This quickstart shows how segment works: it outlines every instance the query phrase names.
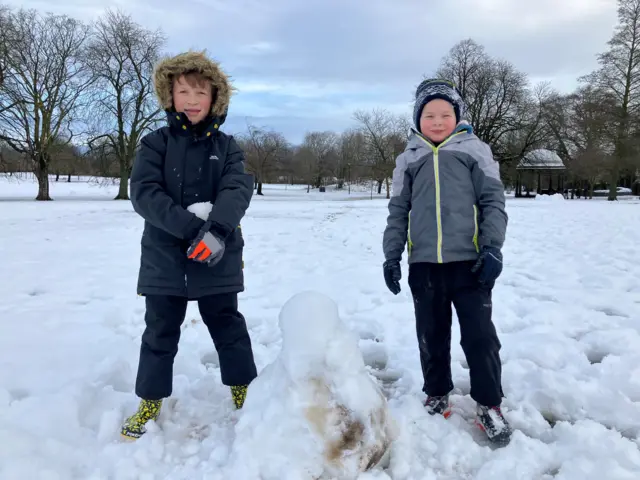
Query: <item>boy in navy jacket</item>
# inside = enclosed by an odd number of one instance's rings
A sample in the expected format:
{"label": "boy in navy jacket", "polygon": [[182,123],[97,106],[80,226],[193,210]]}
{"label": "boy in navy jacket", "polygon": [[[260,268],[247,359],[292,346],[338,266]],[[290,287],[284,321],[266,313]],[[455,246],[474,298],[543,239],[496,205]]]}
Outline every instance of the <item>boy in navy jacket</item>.
{"label": "boy in navy jacket", "polygon": [[[154,76],[156,94],[167,115],[168,125],[151,132],[142,139],[131,174],[131,197],[134,210],[145,220],[141,243],[141,262],[138,280],[138,292],[146,300],[145,329],[143,333],[135,391],[141,399],[138,411],[125,421],[121,434],[128,438],[137,438],[145,432],[145,423],[158,418],[163,399],[172,393],[173,362],[177,352],[181,325],[185,318],[188,300],[196,300],[204,323],[208,329],[219,355],[222,382],[230,387],[236,407],[241,409],[249,383],[257,376],[250,339],[244,317],[238,310],[238,293],[244,290],[242,255],[244,242],[239,224],[250,203],[253,191],[253,177],[244,170],[244,155],[233,137],[218,130],[226,118],[232,87],[219,65],[200,53],[188,52],[164,60],[157,65]],[[213,206],[206,222],[187,210],[190,205],[209,201]]]}

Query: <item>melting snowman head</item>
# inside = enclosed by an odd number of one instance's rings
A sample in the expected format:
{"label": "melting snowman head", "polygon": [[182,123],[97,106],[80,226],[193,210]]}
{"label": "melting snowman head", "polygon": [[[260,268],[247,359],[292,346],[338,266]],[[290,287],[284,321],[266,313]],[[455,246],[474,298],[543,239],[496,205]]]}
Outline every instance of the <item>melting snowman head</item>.
{"label": "melting snowman head", "polygon": [[311,291],[305,291],[295,295],[287,301],[281,310],[279,317],[279,323],[282,334],[282,358],[285,366],[293,380],[312,377],[322,373],[326,370],[326,356],[331,343],[344,336],[346,330],[339,318],[338,306],[332,299],[320,293]]}

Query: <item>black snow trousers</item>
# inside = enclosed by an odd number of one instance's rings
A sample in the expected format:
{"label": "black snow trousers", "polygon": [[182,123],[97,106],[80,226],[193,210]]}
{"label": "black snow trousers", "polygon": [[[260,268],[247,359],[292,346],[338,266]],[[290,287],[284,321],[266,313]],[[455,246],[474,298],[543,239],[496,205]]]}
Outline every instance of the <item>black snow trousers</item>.
{"label": "black snow trousers", "polygon": [[[138,397],[149,400],[156,400],[169,397],[172,392],[174,359],[177,353],[182,324],[185,319],[188,301],[186,297],[158,295],[147,295],[145,320],[146,326],[142,339],[135,391]],[[207,327],[219,356],[222,383],[226,385],[248,385],[257,375],[251,343],[244,317],[238,310],[237,293],[224,293],[198,298],[198,307],[204,323]]]}
{"label": "black snow trousers", "polygon": [[501,384],[501,362],[499,351],[501,347],[492,318],[492,301],[491,288],[480,285],[471,269],[475,262],[454,262],[442,264],[422,263],[410,264],[408,280],[414,302],[417,335],[424,382],[423,391],[430,396],[444,396],[453,389],[451,370],[451,354],[452,303],[455,308],[460,325],[461,343],[469,367],[471,388],[470,395],[477,403],[487,406],[499,406],[503,395]]}

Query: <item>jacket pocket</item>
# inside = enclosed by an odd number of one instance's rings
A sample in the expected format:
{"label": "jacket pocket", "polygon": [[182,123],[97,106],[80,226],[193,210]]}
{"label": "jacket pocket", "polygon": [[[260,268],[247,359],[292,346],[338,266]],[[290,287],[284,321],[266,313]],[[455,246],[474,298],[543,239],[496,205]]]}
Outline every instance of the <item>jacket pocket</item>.
{"label": "jacket pocket", "polygon": [[226,246],[227,250],[239,250],[243,249],[244,245],[244,240],[242,232],[241,226],[237,226],[233,231],[227,239]]}

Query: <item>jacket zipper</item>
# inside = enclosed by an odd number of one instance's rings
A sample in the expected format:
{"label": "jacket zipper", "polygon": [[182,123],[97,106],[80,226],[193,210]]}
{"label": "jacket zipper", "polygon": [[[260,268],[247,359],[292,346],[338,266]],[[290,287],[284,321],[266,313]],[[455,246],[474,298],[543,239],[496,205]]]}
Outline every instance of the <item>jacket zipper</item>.
{"label": "jacket zipper", "polygon": [[476,205],[474,203],[473,207],[474,213],[474,231],[473,242],[477,253],[481,252],[480,251],[478,243],[479,228],[478,223],[478,209]]}
{"label": "jacket zipper", "polygon": [[435,179],[435,190],[437,233],[437,259],[438,263],[443,263],[442,252],[443,234],[442,230],[441,211],[440,183],[439,174],[439,146],[434,149],[434,162],[433,166]]}
{"label": "jacket zipper", "polygon": [[457,132],[445,140],[437,147],[436,147],[424,138],[420,137],[432,148],[434,156],[433,171],[434,169],[435,189],[436,215],[437,229],[437,263],[443,263],[442,247],[443,243],[443,236],[441,212],[441,193],[440,188],[439,165],[439,149],[442,147],[454,137],[459,134],[464,132]]}
{"label": "jacket zipper", "polygon": [[[185,148],[185,152],[183,156],[181,175],[180,188],[181,206],[184,202],[184,191],[186,168],[186,160],[188,152],[189,146],[188,140]],[[188,298],[189,295],[188,288],[188,277],[187,272],[188,264],[188,260],[185,255],[182,260],[185,262],[184,269],[184,278],[185,294]]]}
{"label": "jacket zipper", "polygon": [[411,211],[409,212],[408,223],[408,256],[411,256],[411,252],[413,247],[413,244],[411,238]]}

